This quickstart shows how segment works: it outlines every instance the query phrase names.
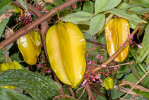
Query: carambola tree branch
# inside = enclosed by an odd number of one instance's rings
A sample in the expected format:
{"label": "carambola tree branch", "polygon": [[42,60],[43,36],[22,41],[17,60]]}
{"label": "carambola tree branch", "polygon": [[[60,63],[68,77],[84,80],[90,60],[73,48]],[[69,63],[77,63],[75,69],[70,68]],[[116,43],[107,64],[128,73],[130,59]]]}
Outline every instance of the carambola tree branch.
{"label": "carambola tree branch", "polygon": [[55,11],[60,11],[67,7],[72,5],[72,4],[77,2],[81,0],[67,0],[69,1],[65,2],[62,4],[52,9],[52,10],[36,19],[36,20],[28,24],[21,28],[17,31],[14,33],[16,34],[14,34],[10,37],[4,40],[0,43],[0,49],[1,49],[6,46],[13,42],[14,42],[20,37],[28,33],[36,27],[38,26],[36,25],[38,25],[44,21],[49,18],[57,12]]}

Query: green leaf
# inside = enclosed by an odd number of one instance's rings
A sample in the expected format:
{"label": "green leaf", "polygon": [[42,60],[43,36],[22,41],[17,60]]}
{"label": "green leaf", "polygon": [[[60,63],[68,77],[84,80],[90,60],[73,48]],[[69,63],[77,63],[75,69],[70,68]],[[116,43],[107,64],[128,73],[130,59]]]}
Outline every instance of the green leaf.
{"label": "green leaf", "polygon": [[146,58],[149,53],[149,38],[148,40],[149,34],[149,24],[148,24],[145,30],[145,34],[143,39],[142,46],[144,48],[138,48],[138,52],[139,54],[137,58],[137,62],[141,62]]}
{"label": "green leaf", "polygon": [[2,9],[0,11],[0,15],[7,11],[7,10],[12,9],[13,9],[13,7],[8,5],[6,6]]}
{"label": "green leaf", "polygon": [[43,76],[37,73],[30,72],[30,71],[23,70],[19,70],[13,69],[15,70],[8,70],[0,74],[0,80],[1,80],[0,84],[1,86],[6,85],[11,85],[21,88],[27,92],[36,100],[46,100],[53,97],[57,95],[59,95],[59,91],[60,87],[58,84],[48,77]]}
{"label": "green leaf", "polygon": [[137,7],[132,7],[134,8],[131,8],[128,10],[136,13],[145,13],[149,12],[149,8]]}
{"label": "green leaf", "polygon": [[143,96],[144,97],[149,99],[149,92],[141,91],[138,89],[133,89],[134,92]]}
{"label": "green leaf", "polygon": [[120,66],[120,68],[118,70],[117,74],[124,74],[128,72],[130,68],[128,67],[130,66],[125,65],[124,66]]}
{"label": "green leaf", "polygon": [[119,9],[127,10],[128,9],[130,5],[124,2],[120,3],[117,7]]}
{"label": "green leaf", "polygon": [[[6,19],[2,19],[2,21],[0,22],[0,37],[1,37],[1,35],[2,35],[3,31],[4,31],[5,27],[6,26],[9,20],[9,18]],[[5,7],[0,9],[0,15],[7,11],[7,10],[12,9],[12,7],[8,5],[5,5]],[[6,2],[6,4],[9,4],[10,2]],[[3,0],[3,1],[7,1],[7,0]],[[1,1],[1,0],[0,0]],[[9,0],[8,0],[9,1]],[[1,4],[1,3],[0,3]],[[0,6],[1,7],[1,6]]]}
{"label": "green leaf", "polygon": [[[4,51],[2,48],[0,51],[0,63],[1,63],[5,62],[6,58],[7,55],[8,58],[9,52],[5,49],[6,54],[5,56]],[[7,58],[7,62],[11,62],[11,60]]]}
{"label": "green leaf", "polygon": [[146,64],[148,67],[149,63],[149,54],[146,59]]}
{"label": "green leaf", "polygon": [[89,1],[88,2],[84,2],[83,7],[83,11],[86,12],[93,13],[93,9],[94,5],[93,7],[93,2]]}
{"label": "green leaf", "polygon": [[15,91],[3,88],[0,87],[0,100],[34,100],[32,98],[28,97],[25,95],[19,93]]}
{"label": "green leaf", "polygon": [[149,3],[149,1],[147,0],[129,0],[129,3],[132,4],[140,4]]}
{"label": "green leaf", "polygon": [[129,71],[130,67],[129,69],[129,66],[125,65],[126,66],[120,66],[120,68],[118,70],[116,77],[119,79],[120,78]]}
{"label": "green leaf", "polygon": [[[65,2],[62,0],[54,0],[54,5],[57,6]],[[40,2],[41,2],[41,1],[40,0]]]}
{"label": "green leaf", "polygon": [[0,0],[0,10],[1,10],[14,1],[12,0]]}
{"label": "green leaf", "polygon": [[75,100],[77,99],[66,97],[65,98],[63,97],[61,98],[56,99],[59,100]]}
{"label": "green leaf", "polygon": [[123,95],[124,95],[124,93],[115,89],[113,89],[111,93],[112,99],[113,100],[119,98]]}
{"label": "green leaf", "polygon": [[0,38],[2,34],[5,28],[5,27],[7,24],[9,20],[10,19],[3,19],[1,23],[0,24]]}
{"label": "green leaf", "polygon": [[128,74],[128,76],[124,79],[127,81],[134,83],[136,83],[138,80],[134,74],[132,73]]}
{"label": "green leaf", "polygon": [[17,52],[13,54],[9,57],[12,59],[17,61],[21,61],[19,54],[19,52],[18,54]]}
{"label": "green leaf", "polygon": [[[138,9],[139,9],[139,11],[144,11],[144,12],[149,10],[147,9],[149,8],[145,8],[143,7],[147,4],[133,4],[131,5],[127,3],[123,2],[117,6],[118,9],[122,9],[125,10],[129,9],[129,12],[130,10],[131,12],[130,8],[131,9],[135,10],[137,12],[139,12],[136,10],[135,9],[135,8]],[[140,7],[144,9],[137,8]]]}
{"label": "green leaf", "polygon": [[99,14],[95,16],[91,19],[90,24],[90,33],[91,35],[95,35],[97,32],[101,31],[104,26],[105,22],[105,15],[103,14]]}
{"label": "green leaf", "polygon": [[133,20],[129,20],[128,19],[130,28],[135,29],[136,27],[136,26],[140,23]]}
{"label": "green leaf", "polygon": [[141,22],[146,23],[146,21],[145,21],[140,18],[135,14],[131,13],[127,13],[126,11],[113,8],[114,9],[112,9],[108,11],[107,12],[111,13],[124,18],[128,20],[129,21],[139,22],[140,23]]}
{"label": "green leaf", "polygon": [[[144,73],[145,74],[141,67],[139,66],[141,66],[145,69],[146,65],[145,64],[139,65],[141,64],[136,64],[134,60],[132,66],[132,67],[135,72],[139,78],[143,77]],[[149,81],[149,77],[148,79],[149,75],[147,75],[140,83],[140,85],[145,87],[148,88],[149,88],[149,83],[148,85]],[[130,75],[130,77],[129,75],[127,79],[126,77],[127,80],[131,82],[131,81],[135,83],[136,83],[138,79],[136,80],[137,79],[132,77],[136,77],[136,75]],[[136,54],[135,52],[134,54]],[[133,80],[135,79],[135,81]],[[131,52],[132,54],[132,51]],[[145,70],[145,71],[146,71],[147,70]]]}
{"label": "green leaf", "polygon": [[4,62],[5,60],[5,56],[3,50],[1,48],[0,53],[0,63]]}
{"label": "green leaf", "polygon": [[132,4],[137,4],[144,5],[141,7],[147,7],[148,9],[149,5],[149,0],[129,0],[129,3]]}
{"label": "green leaf", "polygon": [[107,100],[106,97],[99,95],[98,95],[95,100]]}
{"label": "green leaf", "polygon": [[28,9],[28,8],[24,1],[25,0],[17,0],[27,11]]}
{"label": "green leaf", "polygon": [[68,15],[64,17],[63,21],[70,22],[84,21],[86,21],[92,18],[93,15],[91,13],[85,12],[75,12],[77,13],[68,14]]}
{"label": "green leaf", "polygon": [[122,0],[96,0],[95,3],[95,14],[97,14],[97,13],[105,11],[113,8],[117,6],[121,1]]}

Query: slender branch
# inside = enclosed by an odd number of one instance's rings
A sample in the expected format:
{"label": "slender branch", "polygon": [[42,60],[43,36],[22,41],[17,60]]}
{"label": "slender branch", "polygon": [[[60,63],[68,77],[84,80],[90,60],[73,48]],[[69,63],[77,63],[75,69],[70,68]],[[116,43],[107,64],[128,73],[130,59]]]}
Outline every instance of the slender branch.
{"label": "slender branch", "polygon": [[86,83],[86,91],[88,92],[88,96],[89,100],[95,100],[90,87],[88,83]]}
{"label": "slender branch", "polygon": [[79,100],[80,100],[80,99],[84,93],[85,91],[85,87],[82,92],[78,98],[76,99]]}
{"label": "slender branch", "polygon": [[52,10],[45,14],[41,16],[31,23],[28,24],[21,28],[17,31],[16,30],[15,34],[8,38],[4,40],[0,43],[0,49],[1,49],[6,46],[15,41],[20,37],[26,34],[32,30],[38,25],[50,17],[56,13],[56,11],[60,11],[69,6],[73,4],[74,3],[78,2],[80,0],[69,0],[65,2],[64,3],[52,9]]}
{"label": "slender branch", "polygon": [[[123,87],[118,85],[114,85],[114,87],[115,89],[120,91],[124,93],[126,93],[131,89],[125,88]],[[138,96],[140,95],[132,91],[131,90],[129,94],[134,96]],[[104,87],[104,84],[102,82],[101,86]]]}
{"label": "slender branch", "polygon": [[130,64],[129,66],[131,69],[134,75],[139,79],[140,79],[140,78],[134,70]]}
{"label": "slender branch", "polygon": [[122,99],[123,100],[124,100],[127,95],[140,83],[145,77],[145,75],[146,77],[148,73],[149,75],[149,71],[145,74],[144,74],[142,78],[134,85],[133,86]]}
{"label": "slender branch", "polygon": [[[130,85],[132,88],[135,84],[134,83],[127,81],[123,80],[122,82],[123,83],[118,86]],[[139,89],[141,91],[149,92],[149,89],[142,87],[144,86],[136,85],[138,86],[134,87],[134,89]]]}
{"label": "slender branch", "polygon": [[[124,46],[120,47],[116,53],[112,56],[105,62],[104,62],[100,65],[105,65],[106,66],[107,65],[115,59],[121,52],[129,43],[129,39],[125,41]],[[101,69],[103,67],[98,66],[100,67],[96,67],[96,68],[92,70],[92,74],[93,73]]]}
{"label": "slender branch", "polygon": [[97,43],[99,42],[92,41],[88,39],[85,40],[88,42],[96,45],[107,46],[105,44]]}
{"label": "slender branch", "polygon": [[68,86],[70,92],[73,98],[74,97],[75,99],[75,94],[72,89],[71,86]]}
{"label": "slender branch", "polygon": [[134,97],[135,96],[140,96],[140,95],[136,93],[131,90],[131,92],[130,89],[126,88],[116,85],[114,85],[114,88],[124,93],[128,93],[127,92],[130,91],[129,93],[131,95]]}
{"label": "slender branch", "polygon": [[[112,66],[107,66],[110,67],[119,67],[120,66],[133,64],[132,62],[127,62],[129,63],[125,63]],[[100,65],[96,66],[99,67],[100,67]]]}

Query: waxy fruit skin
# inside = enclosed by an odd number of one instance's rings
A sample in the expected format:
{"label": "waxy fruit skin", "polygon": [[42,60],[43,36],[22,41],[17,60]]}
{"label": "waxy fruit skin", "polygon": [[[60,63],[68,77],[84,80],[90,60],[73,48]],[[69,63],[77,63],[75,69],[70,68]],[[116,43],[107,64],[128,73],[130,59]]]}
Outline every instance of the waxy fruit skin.
{"label": "waxy fruit skin", "polygon": [[105,78],[103,82],[104,84],[104,86],[106,90],[113,89],[114,87],[114,82],[112,78],[108,77],[109,78]]}
{"label": "waxy fruit skin", "polygon": [[61,81],[66,84],[71,85],[71,87],[75,88],[80,84],[83,79],[84,71],[85,73],[86,63],[85,57],[86,47],[86,42],[84,37],[82,33],[78,27],[74,24],[68,22],[66,23],[59,21],[58,24],[54,25],[51,27],[49,29],[46,36],[46,41],[47,51],[50,63],[53,70]]}
{"label": "waxy fruit skin", "polygon": [[[22,69],[22,66],[18,63],[15,61],[14,61],[10,63],[4,63],[0,64],[0,73],[1,73],[7,70],[12,69]],[[3,86],[1,87],[13,90],[14,88],[14,86]]]}
{"label": "waxy fruit skin", "polygon": [[[105,27],[105,34],[107,45],[107,50],[109,55],[111,56],[123,45],[125,41],[129,38],[130,30],[129,24],[127,20],[123,18],[114,18],[110,19],[110,20]],[[129,52],[129,44],[115,59],[116,62],[121,62],[125,60]]]}
{"label": "waxy fruit skin", "polygon": [[41,38],[39,34],[39,33],[36,32],[36,31],[32,31],[27,34],[21,37],[17,40],[17,44],[20,51],[23,57],[25,62],[30,65],[32,65],[36,64],[37,60],[38,57],[41,51],[41,47],[42,43],[41,42]]}

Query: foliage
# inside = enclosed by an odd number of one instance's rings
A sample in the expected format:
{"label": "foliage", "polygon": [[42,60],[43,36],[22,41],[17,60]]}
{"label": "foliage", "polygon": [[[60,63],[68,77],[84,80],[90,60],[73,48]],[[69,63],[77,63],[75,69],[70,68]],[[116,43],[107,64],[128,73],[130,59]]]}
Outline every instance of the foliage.
{"label": "foliage", "polygon": [[1,86],[6,85],[11,85],[21,88],[27,92],[36,100],[45,100],[59,94],[59,88],[60,88],[58,84],[49,78],[41,75],[37,73],[33,73],[28,71],[22,70],[18,70],[14,69],[16,70],[10,70],[3,72],[0,76],[1,82],[0,84]]}
{"label": "foliage", "polygon": [[[0,73],[0,86],[8,85],[12,85],[20,88],[24,90],[24,93],[21,92],[19,93],[14,90],[11,90],[0,87],[0,99],[11,100],[46,100],[50,100],[59,96],[58,100],[73,100],[77,99],[84,100],[88,99],[91,96],[86,87],[86,82],[91,87],[91,92],[94,96],[96,100],[118,99],[123,98],[128,91],[132,88],[130,84],[136,84],[149,70],[149,38],[149,23],[148,25],[149,17],[149,0],[82,0],[72,4],[70,6],[64,7],[67,3],[64,2],[69,2],[72,0],[54,0],[54,2],[49,3],[42,0],[27,0],[27,2],[24,0],[0,0],[0,49],[0,64],[7,62],[17,61],[19,63],[24,67],[24,70],[10,70]],[[25,27],[31,23],[39,19],[37,13],[41,13],[43,15],[48,12],[53,11],[53,8],[62,5],[61,7],[62,11],[58,12],[57,9],[55,15],[49,16],[52,18],[47,18],[46,20],[49,28],[60,20],[67,22],[71,22],[77,25],[83,33],[84,36],[87,42],[86,47],[86,71],[84,75],[84,79],[80,85],[76,88],[71,91],[69,86],[58,81],[56,78],[46,57],[46,53],[44,53],[44,38],[41,34],[42,40],[42,49],[40,54],[35,65],[29,65],[24,61],[15,41],[14,39],[12,43],[5,47],[1,45],[5,39],[8,41],[12,40],[15,37],[11,37],[12,34],[22,28],[26,31]],[[125,61],[117,63],[113,61],[106,66],[100,66],[110,58],[107,52],[105,34],[105,26],[111,18],[125,18],[129,22],[131,33],[136,30],[135,34],[130,34],[129,37],[131,41],[129,42],[130,46],[129,54]],[[135,93],[138,95],[129,94],[126,99],[134,98],[132,99],[148,99],[149,83],[148,75],[146,75],[141,81],[131,92]],[[103,81],[106,77],[111,77],[114,81],[114,89],[107,90],[104,88]],[[37,25],[35,30],[42,34],[42,25]],[[94,69],[98,67],[103,67],[94,73],[89,73]],[[59,91],[62,86],[65,95],[61,96]],[[29,9],[28,4],[37,9],[34,11]],[[15,5],[20,9],[18,12],[12,11],[15,9],[14,6]],[[123,90],[115,88],[120,85]],[[16,5],[15,2],[21,3],[21,6]],[[73,90],[75,98],[71,96]],[[122,80],[128,82],[124,84]],[[140,24],[139,28],[135,28]],[[46,17],[42,16],[43,20]],[[4,36],[11,36],[8,38]],[[143,88],[136,88],[138,86]],[[57,80],[57,82],[53,81]]]}

